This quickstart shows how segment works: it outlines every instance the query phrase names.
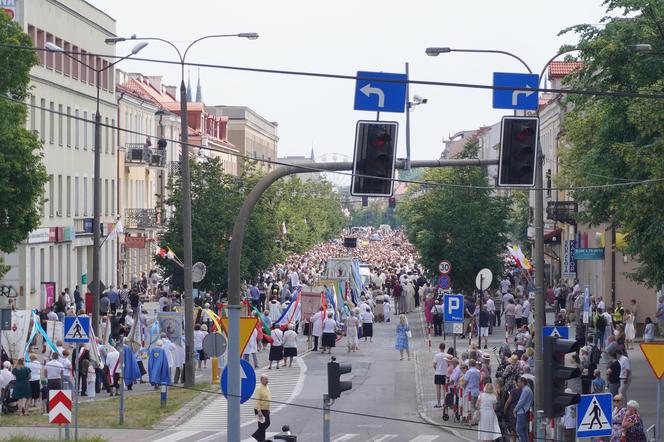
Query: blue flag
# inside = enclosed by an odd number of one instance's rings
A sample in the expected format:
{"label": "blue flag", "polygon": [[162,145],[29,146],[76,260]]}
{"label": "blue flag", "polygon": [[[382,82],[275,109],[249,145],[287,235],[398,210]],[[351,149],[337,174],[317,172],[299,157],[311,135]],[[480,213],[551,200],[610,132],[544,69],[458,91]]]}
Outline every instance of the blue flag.
{"label": "blue flag", "polygon": [[137,360],[136,359],[130,346],[124,344],[124,369],[123,374],[125,385],[129,386],[131,384],[141,379],[141,375]]}
{"label": "blue flag", "polygon": [[148,366],[149,380],[152,385],[170,385],[170,376],[168,360],[164,349],[159,347],[154,347],[149,350]]}

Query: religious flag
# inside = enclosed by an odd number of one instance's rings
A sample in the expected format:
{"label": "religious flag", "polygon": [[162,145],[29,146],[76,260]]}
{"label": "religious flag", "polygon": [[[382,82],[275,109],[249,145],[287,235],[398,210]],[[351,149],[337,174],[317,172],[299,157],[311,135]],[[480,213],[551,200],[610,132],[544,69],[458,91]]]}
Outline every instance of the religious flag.
{"label": "religious flag", "polygon": [[149,382],[154,385],[170,385],[170,380],[169,365],[167,356],[164,349],[160,347],[152,347],[149,351],[148,364]]}
{"label": "religious flag", "polygon": [[521,268],[526,270],[530,270],[533,268],[531,264],[522,251],[518,245],[507,246],[507,248],[510,254],[514,260],[517,266]]}
{"label": "religious flag", "polygon": [[123,224],[122,224],[121,220],[117,220],[119,221],[116,223],[114,228],[110,234],[108,235],[107,240],[110,241],[117,239],[118,235],[119,234],[123,234],[125,233]]}
{"label": "religious flag", "polygon": [[128,386],[141,379],[141,375],[138,363],[133,353],[132,348],[128,345],[124,345],[124,367],[123,374],[125,385]]}

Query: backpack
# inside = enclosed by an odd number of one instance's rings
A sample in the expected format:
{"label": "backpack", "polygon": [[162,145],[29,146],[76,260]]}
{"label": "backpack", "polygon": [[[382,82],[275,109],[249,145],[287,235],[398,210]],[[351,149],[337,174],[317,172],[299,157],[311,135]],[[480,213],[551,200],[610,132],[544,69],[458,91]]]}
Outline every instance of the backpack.
{"label": "backpack", "polygon": [[599,330],[604,331],[604,330],[606,326],[606,320],[604,316],[603,315],[599,315],[596,320],[595,327]]}

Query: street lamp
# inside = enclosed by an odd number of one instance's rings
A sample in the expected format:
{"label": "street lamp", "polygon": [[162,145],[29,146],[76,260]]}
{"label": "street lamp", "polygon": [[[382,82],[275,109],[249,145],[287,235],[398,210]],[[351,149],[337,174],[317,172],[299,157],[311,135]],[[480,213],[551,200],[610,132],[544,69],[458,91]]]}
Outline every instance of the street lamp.
{"label": "street lamp", "polygon": [[[205,39],[228,37],[246,38],[253,41],[260,36],[256,33],[239,33],[237,34],[215,34],[201,37],[191,42],[182,53],[176,45],[169,41],[158,37],[138,37],[134,35],[129,38],[119,37],[105,39],[106,43],[111,44],[128,40],[147,40],[160,41],[169,45],[177,52],[180,61],[181,69],[180,101],[181,113],[181,175],[182,205],[184,276],[185,332],[185,387],[193,387],[195,379],[193,320],[194,313],[192,292],[193,287],[192,276],[191,186],[189,164],[188,122],[186,87],[184,80],[184,72],[186,55],[193,45]],[[239,415],[240,384],[239,341],[235,339],[229,339],[229,380],[228,384],[229,396],[228,420],[229,424],[229,441],[235,441],[231,436],[235,421],[237,419],[237,440],[239,440]],[[239,336],[239,321],[240,307],[239,303],[230,302],[229,309],[229,336]],[[229,293],[229,300],[233,299],[234,294]],[[236,364],[232,364],[233,358],[237,359]]]}
{"label": "street lamp", "polygon": [[100,102],[100,93],[101,85],[100,80],[102,72],[111,68],[118,63],[140,52],[149,43],[143,42],[138,44],[132,49],[131,53],[111,63],[106,67],[99,69],[93,67],[71,55],[62,48],[50,42],[46,42],[45,47],[48,51],[61,53],[75,61],[92,70],[96,73],[96,99],[94,155],[93,198],[93,288],[92,324],[94,332],[98,334],[99,316],[99,306],[101,274],[100,263],[101,232],[100,228],[101,206],[101,179],[100,175],[101,159],[101,125]]}
{"label": "street lamp", "polygon": [[467,53],[478,53],[499,54],[506,55],[511,57],[517,60],[527,69],[529,73],[533,73],[530,68],[525,61],[516,55],[512,53],[505,51],[500,50],[480,49],[464,49],[445,47],[427,47],[425,53],[429,56],[437,56],[444,53],[458,52]]}

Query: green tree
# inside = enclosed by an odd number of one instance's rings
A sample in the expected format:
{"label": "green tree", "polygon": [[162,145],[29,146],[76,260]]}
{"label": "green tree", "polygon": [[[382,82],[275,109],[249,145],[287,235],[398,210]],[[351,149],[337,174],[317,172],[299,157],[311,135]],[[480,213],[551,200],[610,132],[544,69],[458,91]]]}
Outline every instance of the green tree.
{"label": "green tree", "polygon": [[[437,274],[438,263],[443,259],[448,259],[452,264],[451,278],[454,288],[468,292],[474,290],[476,273],[484,267],[491,269],[494,274],[499,274],[503,269],[501,255],[505,250],[509,228],[507,221],[510,215],[510,198],[494,195],[492,190],[488,188],[488,175],[485,168],[473,167],[427,169],[421,178],[432,183],[425,192],[398,205],[397,213],[402,221],[409,239],[421,254],[422,262],[433,274]],[[462,157],[477,157],[478,142],[469,142],[462,153]],[[411,196],[416,190],[410,190]]]}
{"label": "green tree", "polygon": [[[0,47],[0,97],[0,142],[0,251],[10,253],[27,237],[30,232],[39,226],[39,206],[42,202],[43,187],[48,179],[42,160],[42,147],[35,134],[24,128],[27,115],[27,106],[21,101],[29,96],[30,68],[37,64],[38,60],[34,52],[8,47]],[[23,32],[18,24],[12,21],[6,13],[0,11],[0,43],[8,45],[33,46],[29,36]],[[8,270],[0,258],[0,278]]]}
{"label": "green tree", "polygon": [[[569,96],[567,100],[571,110],[565,117],[563,128],[568,148],[561,153],[562,183],[573,186],[614,185],[628,181],[653,180],[650,184],[611,187],[576,189],[571,194],[585,208],[579,215],[579,220],[593,224],[610,223],[627,235],[627,252],[638,260],[639,267],[630,277],[652,287],[664,282],[664,208],[660,200],[664,187],[664,150],[664,103],[660,100],[633,99],[596,96]],[[606,0],[607,13],[623,12],[623,16],[606,17],[602,25],[578,25],[562,32],[576,32],[580,38],[578,46],[583,67],[567,78],[567,84],[574,88],[613,91],[647,92],[660,94],[664,92],[664,2],[647,0]],[[633,50],[633,44],[652,44],[652,53],[639,53]]]}

